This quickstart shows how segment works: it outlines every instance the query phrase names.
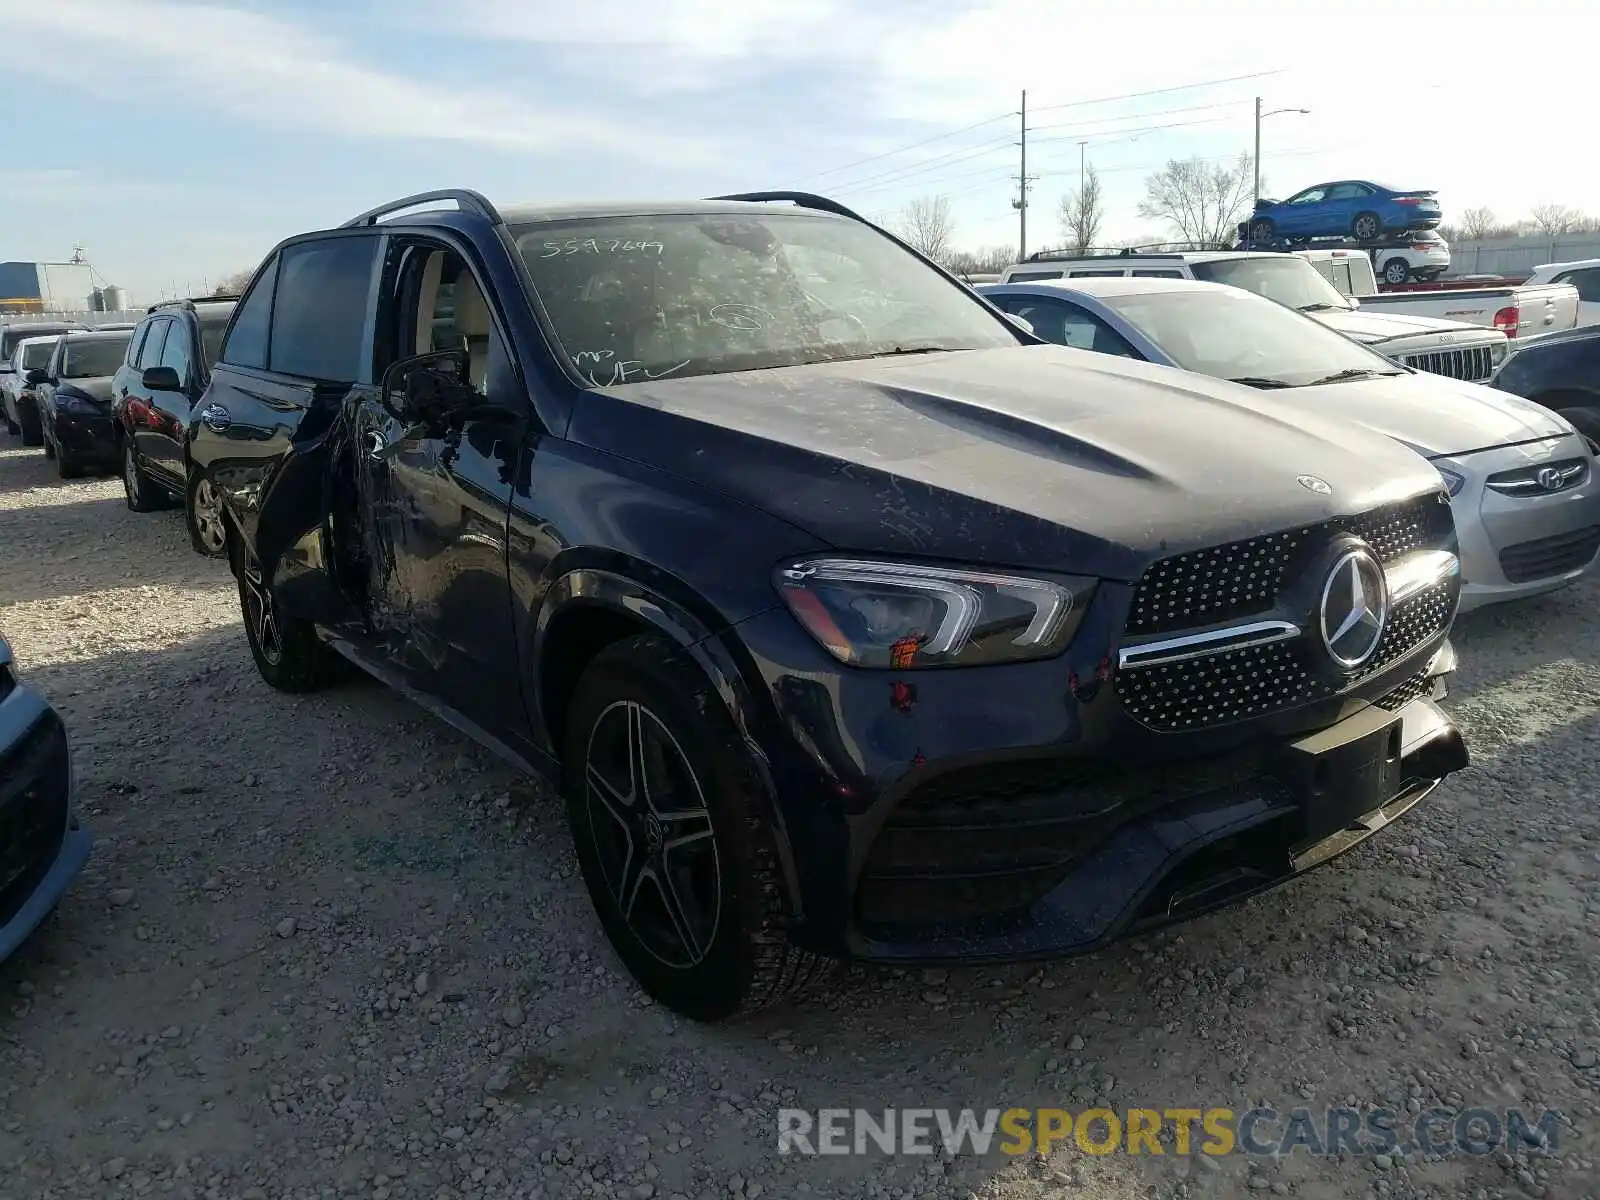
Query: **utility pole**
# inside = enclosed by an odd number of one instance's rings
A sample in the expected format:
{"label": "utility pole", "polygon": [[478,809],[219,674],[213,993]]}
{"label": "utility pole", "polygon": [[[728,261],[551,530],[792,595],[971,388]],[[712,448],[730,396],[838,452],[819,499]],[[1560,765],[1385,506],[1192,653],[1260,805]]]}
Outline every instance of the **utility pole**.
{"label": "utility pole", "polygon": [[1254,151],[1253,158],[1254,178],[1252,199],[1253,205],[1259,202],[1260,184],[1260,159],[1262,108],[1262,100],[1260,96],[1256,96],[1254,102]]}
{"label": "utility pole", "polygon": [[1025,260],[1027,253],[1027,211],[1029,182],[1027,172],[1026,140],[1027,130],[1026,89],[1021,91],[1020,122],[1020,170],[1018,178],[1019,188],[1018,199],[1013,203],[1019,212],[1019,261]]}

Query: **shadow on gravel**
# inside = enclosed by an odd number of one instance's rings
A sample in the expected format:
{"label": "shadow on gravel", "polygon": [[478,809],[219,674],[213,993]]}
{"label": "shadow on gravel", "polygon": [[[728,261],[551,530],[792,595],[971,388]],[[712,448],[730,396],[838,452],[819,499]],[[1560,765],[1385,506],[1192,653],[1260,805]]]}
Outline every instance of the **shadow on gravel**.
{"label": "shadow on gravel", "polygon": [[114,469],[92,469],[89,474],[76,480],[63,480],[59,477],[55,463],[44,456],[42,448],[22,446],[19,438],[11,437],[0,431],[0,496],[23,491],[56,486],[66,488],[92,483],[99,478],[117,475]]}
{"label": "shadow on gravel", "polygon": [[[69,505],[46,505],[8,509],[0,520],[0,544],[5,548],[7,564],[0,582],[0,605],[78,596],[106,589],[148,585],[191,584],[200,586],[227,580],[226,565],[196,555],[190,546],[178,512],[132,513],[120,497],[88,497]],[[160,528],[136,528],[134,523],[156,523]]]}

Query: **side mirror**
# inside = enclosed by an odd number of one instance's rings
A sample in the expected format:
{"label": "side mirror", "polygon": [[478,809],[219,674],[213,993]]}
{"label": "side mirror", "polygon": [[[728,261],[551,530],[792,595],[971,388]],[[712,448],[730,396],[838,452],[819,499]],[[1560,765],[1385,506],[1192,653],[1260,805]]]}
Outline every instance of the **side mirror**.
{"label": "side mirror", "polygon": [[50,379],[48,371],[42,368],[35,368],[27,371],[24,377],[24,381],[27,386],[34,387],[49,383]]}
{"label": "side mirror", "polygon": [[141,380],[143,388],[153,391],[182,391],[182,382],[177,373],[176,368],[159,365],[143,369]]}
{"label": "side mirror", "polygon": [[470,382],[470,357],[464,349],[450,349],[417,356],[394,363],[384,372],[380,402],[390,416],[404,424],[440,424],[453,415],[467,411],[482,404],[483,398]]}
{"label": "side mirror", "polygon": [[1005,313],[1007,319],[1016,326],[1025,332],[1030,335],[1037,336],[1035,329],[1031,322],[1022,316],[1011,313]]}

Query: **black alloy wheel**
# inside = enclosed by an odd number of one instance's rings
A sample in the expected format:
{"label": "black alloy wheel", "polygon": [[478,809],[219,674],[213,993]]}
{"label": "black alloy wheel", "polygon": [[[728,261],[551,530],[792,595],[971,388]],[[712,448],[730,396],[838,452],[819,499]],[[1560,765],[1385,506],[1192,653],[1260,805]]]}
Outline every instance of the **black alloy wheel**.
{"label": "black alloy wheel", "polygon": [[790,945],[785,928],[789,912],[767,795],[720,696],[696,666],[671,641],[641,634],[602,649],[582,675],[567,710],[563,744],[563,789],[576,852],[592,902],[611,943],[635,979],[659,1002],[693,1019],[711,1021],[750,1013],[797,993],[827,972],[830,961]]}

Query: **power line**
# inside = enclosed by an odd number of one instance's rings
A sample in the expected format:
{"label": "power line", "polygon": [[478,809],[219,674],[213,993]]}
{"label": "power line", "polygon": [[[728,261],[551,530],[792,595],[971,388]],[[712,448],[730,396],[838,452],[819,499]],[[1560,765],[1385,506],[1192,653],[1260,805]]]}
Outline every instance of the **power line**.
{"label": "power line", "polygon": [[1038,107],[1034,111],[1039,112],[1086,106],[1174,93],[1273,76],[1284,73],[1284,68],[1260,72],[1121,95]]}
{"label": "power line", "polygon": [[[1249,105],[1252,101],[1248,99],[1239,100],[1203,105],[1194,105],[1164,110],[1130,113],[1100,118],[1086,118],[1088,124],[1099,124],[1104,122],[1162,116],[1176,115]],[[1070,121],[1029,127],[1030,132],[1079,127],[1082,122]]]}
{"label": "power line", "polygon": [[850,163],[802,176],[800,180],[811,180],[849,170],[855,167],[887,158],[1005,120],[1009,120],[1013,114],[1008,113],[989,118],[961,128],[937,135],[884,152],[868,156]]}
{"label": "power line", "polygon": [[1007,137],[992,140],[978,147],[972,147],[917,164],[895,169],[841,185],[834,191],[846,195],[875,190],[908,181],[928,170],[937,170],[979,157],[998,153],[1015,143],[1012,138]]}
{"label": "power line", "polygon": [[[813,180],[853,169],[1010,119],[1016,113],[1005,113],[841,165],[798,177],[798,182]],[[1034,108],[1034,112],[1054,111],[1194,90],[1282,74],[1284,69],[1275,70],[1197,82],[1115,96],[1069,102]],[[1129,114],[1135,116],[1160,114]]]}

